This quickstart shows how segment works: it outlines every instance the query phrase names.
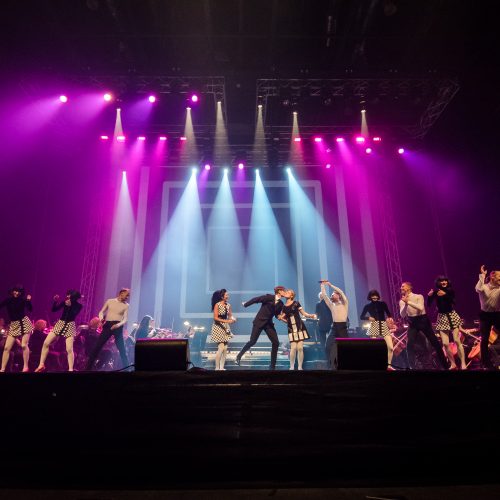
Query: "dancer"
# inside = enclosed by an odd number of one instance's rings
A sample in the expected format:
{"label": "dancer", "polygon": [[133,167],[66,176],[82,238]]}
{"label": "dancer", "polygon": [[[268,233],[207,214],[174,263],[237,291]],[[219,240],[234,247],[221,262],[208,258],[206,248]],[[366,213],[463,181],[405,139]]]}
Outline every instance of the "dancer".
{"label": "dancer", "polygon": [[29,357],[30,353],[29,346],[29,339],[33,329],[32,323],[26,314],[26,311],[32,312],[31,294],[24,296],[25,293],[23,285],[17,285],[9,291],[10,297],[0,302],[0,308],[6,307],[7,312],[10,322],[2,357],[0,372],[4,372],[6,368],[10,355],[11,349],[20,336],[23,358],[23,372],[29,372]]}
{"label": "dancer", "polygon": [[272,345],[271,350],[270,371],[275,369],[279,344],[278,336],[274,327],[273,317],[277,316],[282,313],[283,304],[280,299],[285,296],[285,287],[277,285],[274,289],[274,295],[268,294],[261,296],[255,297],[246,302],[241,303],[245,308],[257,303],[262,304],[260,309],[254,319],[250,339],[241,350],[238,354],[235,361],[240,366],[241,359],[245,352],[249,350],[257,341],[262,331],[265,331]]}
{"label": "dancer", "polygon": [[83,306],[78,301],[81,297],[81,292],[74,290],[67,290],[65,300],[59,302],[59,296],[55,295],[53,299],[52,312],[63,309],[61,317],[56,323],[52,331],[47,336],[43,344],[39,365],[34,372],[43,372],[46,370],[45,363],[49,350],[50,346],[59,335],[65,338],[68,364],[68,371],[72,372],[74,369],[74,339],[76,335],[76,326],[75,319],[80,312]]}
{"label": "dancer", "polygon": [[479,296],[481,308],[480,314],[481,354],[481,361],[484,368],[489,369],[494,369],[495,367],[492,363],[489,354],[489,339],[491,328],[493,327],[500,332],[500,270],[490,271],[489,281],[486,280],[487,272],[486,268],[483,264],[480,269],[479,279],[475,289]]}
{"label": "dancer", "polygon": [[380,293],[374,289],[369,291],[367,298],[370,302],[365,305],[359,318],[363,320],[369,319],[370,323],[370,327],[367,333],[370,337],[378,337],[382,336],[386,343],[388,354],[388,359],[387,370],[395,370],[392,366],[393,351],[394,351],[392,338],[390,330],[394,325],[394,321],[386,303],[380,300]]}
{"label": "dancer", "polygon": [[422,295],[413,293],[411,282],[403,282],[401,286],[400,314],[402,318],[407,318],[409,323],[407,338],[407,349],[409,365],[411,369],[415,369],[415,356],[414,345],[419,331],[421,331],[428,339],[435,351],[440,364],[443,369],[448,369],[448,364],[441,347],[435,335],[430,321],[425,310],[424,299]]}
{"label": "dancer", "polygon": [[[332,329],[327,339],[325,351],[328,362],[331,369],[337,368],[336,349],[336,338],[344,338],[348,337],[347,324],[348,310],[349,302],[344,292],[339,288],[333,285],[327,280],[320,280],[320,295],[323,299],[330,310],[333,323]],[[329,298],[326,292],[326,285],[328,285],[334,290]]]}
{"label": "dancer", "polygon": [[304,357],[303,342],[310,337],[301,316],[313,319],[317,319],[317,315],[307,313],[299,302],[295,300],[295,292],[287,289],[284,295],[287,299],[281,313],[278,318],[287,323],[288,329],[288,335],[290,343],[290,370],[295,370],[295,361],[297,357],[298,370],[302,370]]}
{"label": "dancer", "polygon": [[232,314],[232,310],[230,304],[228,303],[229,293],[224,288],[215,292],[212,296],[212,300],[211,304],[214,317],[214,321],[212,325],[211,336],[211,341],[218,344],[218,348],[215,359],[215,370],[225,370],[224,367],[227,353],[228,343],[233,336],[229,325],[237,321]]}
{"label": "dancer", "polygon": [[317,339],[323,349],[327,348],[326,347],[326,338],[332,327],[332,315],[330,310],[320,293],[318,295],[318,301],[316,305],[315,312],[318,319],[317,327],[318,337]]}
{"label": "dancer", "polygon": [[91,370],[97,357],[104,346],[111,336],[114,336],[115,343],[121,356],[122,368],[128,367],[128,361],[123,336],[123,326],[127,323],[128,317],[128,310],[129,306],[126,301],[130,295],[130,290],[127,288],[122,288],[119,292],[117,297],[112,299],[108,299],[99,313],[99,318],[103,325],[102,331],[90,356],[87,363],[86,370]]}
{"label": "dancer", "polygon": [[442,343],[445,348],[448,358],[451,364],[450,369],[455,371],[457,368],[455,358],[450,346],[449,339],[449,333],[451,332],[454,341],[457,347],[457,350],[461,365],[462,370],[467,369],[464,350],[461,340],[459,331],[462,321],[460,317],[454,309],[455,293],[448,278],[444,276],[438,276],[435,281],[435,289],[432,289],[428,292],[427,303],[428,308],[435,300],[438,311],[437,321],[435,329],[440,335]]}

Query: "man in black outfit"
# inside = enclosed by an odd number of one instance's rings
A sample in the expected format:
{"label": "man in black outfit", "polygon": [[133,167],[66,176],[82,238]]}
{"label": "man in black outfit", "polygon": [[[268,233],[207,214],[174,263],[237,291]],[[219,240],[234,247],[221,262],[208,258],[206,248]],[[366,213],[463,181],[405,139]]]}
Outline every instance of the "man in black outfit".
{"label": "man in black outfit", "polygon": [[315,312],[318,319],[317,328],[317,340],[320,344],[323,349],[325,349],[326,343],[326,338],[332,327],[332,316],[331,312],[329,308],[321,296],[320,293],[318,297],[319,300],[316,306]]}
{"label": "man in black outfit", "polygon": [[258,303],[262,304],[253,322],[253,326],[249,342],[244,346],[237,356],[235,362],[239,365],[245,352],[255,345],[262,331],[265,331],[272,345],[271,352],[270,370],[274,370],[276,365],[277,355],[279,344],[278,336],[273,323],[273,317],[277,316],[281,313],[283,306],[281,299],[286,289],[282,286],[276,286],[274,289],[275,295],[268,294],[250,299],[249,301],[242,303],[245,308],[253,304]]}

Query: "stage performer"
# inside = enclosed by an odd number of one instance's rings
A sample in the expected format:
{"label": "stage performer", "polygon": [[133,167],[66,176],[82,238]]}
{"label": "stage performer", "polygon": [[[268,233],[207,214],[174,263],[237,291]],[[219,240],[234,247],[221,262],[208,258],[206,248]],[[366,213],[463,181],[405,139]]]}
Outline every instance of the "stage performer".
{"label": "stage performer", "polygon": [[[348,337],[347,324],[349,302],[344,292],[339,288],[333,285],[327,280],[320,280],[320,296],[329,308],[331,313],[333,324],[331,331],[326,342],[326,356],[331,369],[333,369],[337,366],[335,342],[336,338],[344,338]],[[326,284],[333,289],[333,293],[328,297],[326,290]]]}
{"label": "stage performer", "polygon": [[46,371],[45,362],[51,345],[58,336],[65,338],[68,364],[68,371],[72,372],[74,368],[74,339],[77,333],[75,320],[83,306],[77,301],[82,297],[79,291],[70,289],[66,292],[65,301],[60,301],[59,295],[55,295],[53,299],[52,312],[63,309],[61,317],[56,323],[52,331],[47,336],[43,344],[39,365],[34,372],[42,372]]}
{"label": "stage performer", "polygon": [[424,299],[422,295],[413,293],[411,282],[403,282],[401,286],[401,299],[399,303],[401,318],[408,318],[409,326],[407,336],[407,349],[409,365],[411,369],[415,369],[415,355],[414,346],[419,330],[425,335],[436,352],[439,363],[443,369],[448,369],[448,364],[442,348],[434,333],[431,323],[425,311]]}
{"label": "stage performer", "polygon": [[315,312],[318,319],[317,328],[317,340],[320,344],[324,351],[326,347],[326,338],[332,327],[332,315],[330,310],[326,303],[323,299],[320,292],[318,295],[318,301],[316,305]]}
{"label": "stage performer", "polygon": [[305,340],[310,338],[306,327],[301,316],[312,319],[316,319],[317,315],[307,313],[299,302],[295,300],[295,292],[292,290],[286,290],[284,296],[288,299],[283,307],[282,312],[279,316],[279,319],[287,323],[288,331],[288,336],[290,343],[290,370],[295,370],[295,361],[297,357],[298,370],[303,370],[304,350],[303,345]]}
{"label": "stage performer", "polygon": [[224,366],[227,354],[228,342],[233,336],[230,325],[236,322],[236,318],[233,317],[231,305],[228,302],[229,298],[229,294],[226,289],[221,289],[213,293],[211,302],[214,320],[211,331],[211,341],[218,344],[218,348],[215,359],[215,370],[225,370]]}
{"label": "stage performer", "polygon": [[241,303],[245,308],[257,303],[262,304],[253,321],[253,326],[250,339],[237,355],[235,362],[239,365],[242,357],[244,353],[254,346],[263,330],[265,331],[271,343],[271,356],[269,369],[274,370],[276,366],[277,355],[279,346],[278,336],[274,326],[273,317],[277,317],[282,312],[283,304],[281,300],[286,289],[282,286],[276,286],[274,289],[274,295],[268,294],[261,296],[255,297],[246,302]]}
{"label": "stage performer", "polygon": [[99,318],[102,324],[102,331],[96,342],[94,349],[89,357],[86,368],[88,370],[92,369],[95,361],[101,350],[111,336],[114,336],[115,343],[121,356],[122,368],[128,367],[128,362],[123,335],[123,326],[127,323],[128,317],[128,309],[130,305],[126,302],[130,295],[130,290],[127,288],[122,288],[119,292],[117,298],[108,299],[99,313]]}
{"label": "stage performer", "polygon": [[370,326],[367,334],[371,337],[383,337],[387,345],[388,357],[388,361],[387,370],[395,370],[392,366],[393,348],[393,343],[390,328],[394,328],[394,322],[392,316],[386,303],[380,300],[380,293],[374,289],[369,291],[367,298],[369,303],[365,305],[360,316],[361,320],[370,320]]}
{"label": "stage performer", "polygon": [[32,312],[31,294],[25,295],[25,291],[23,285],[17,285],[9,291],[10,297],[0,302],[0,308],[6,307],[7,312],[10,322],[2,357],[0,372],[4,372],[6,368],[10,355],[11,350],[17,340],[21,339],[21,343],[23,358],[23,372],[29,372],[29,339],[33,329],[33,324],[26,314],[26,311]]}
{"label": "stage performer", "polygon": [[480,269],[479,279],[475,288],[479,296],[481,309],[480,313],[481,355],[482,366],[487,369],[496,369],[491,360],[489,354],[489,337],[492,326],[498,331],[500,331],[500,270],[491,271],[489,275],[489,280],[486,279],[487,271],[483,264]]}
{"label": "stage performer", "polygon": [[438,311],[437,321],[435,329],[440,335],[444,347],[451,365],[450,370],[456,370],[457,368],[454,355],[450,348],[449,339],[450,331],[457,348],[457,350],[461,365],[462,371],[467,368],[465,357],[464,349],[461,341],[459,329],[462,323],[461,318],[454,309],[455,297],[455,293],[448,278],[444,276],[438,276],[435,281],[435,287],[428,292],[427,303],[428,308],[435,300]]}

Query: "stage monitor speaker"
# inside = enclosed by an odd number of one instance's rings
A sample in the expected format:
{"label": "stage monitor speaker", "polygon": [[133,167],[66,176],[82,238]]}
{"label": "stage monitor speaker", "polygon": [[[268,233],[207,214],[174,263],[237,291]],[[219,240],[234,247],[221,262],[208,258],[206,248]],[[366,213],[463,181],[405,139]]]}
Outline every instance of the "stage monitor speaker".
{"label": "stage monitor speaker", "polygon": [[337,338],[333,349],[333,356],[332,363],[333,367],[339,370],[386,370],[388,361],[387,352],[387,346],[384,339],[380,338],[375,339],[349,338]]}
{"label": "stage monitor speaker", "polygon": [[189,360],[189,345],[187,339],[142,339],[136,341],[135,350],[135,371],[187,371]]}

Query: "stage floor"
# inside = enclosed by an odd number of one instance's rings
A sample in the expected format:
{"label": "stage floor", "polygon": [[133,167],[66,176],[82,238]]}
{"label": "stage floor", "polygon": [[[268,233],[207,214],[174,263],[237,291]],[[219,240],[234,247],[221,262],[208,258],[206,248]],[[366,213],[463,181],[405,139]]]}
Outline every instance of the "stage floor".
{"label": "stage floor", "polygon": [[80,489],[154,489],[201,486],[216,487],[270,485],[274,487],[330,487],[471,484],[495,483],[497,476],[496,458],[499,448],[499,408],[500,372],[477,372],[253,371],[222,372],[204,371],[175,372],[4,374],[0,377],[3,429],[0,488],[28,487]]}

